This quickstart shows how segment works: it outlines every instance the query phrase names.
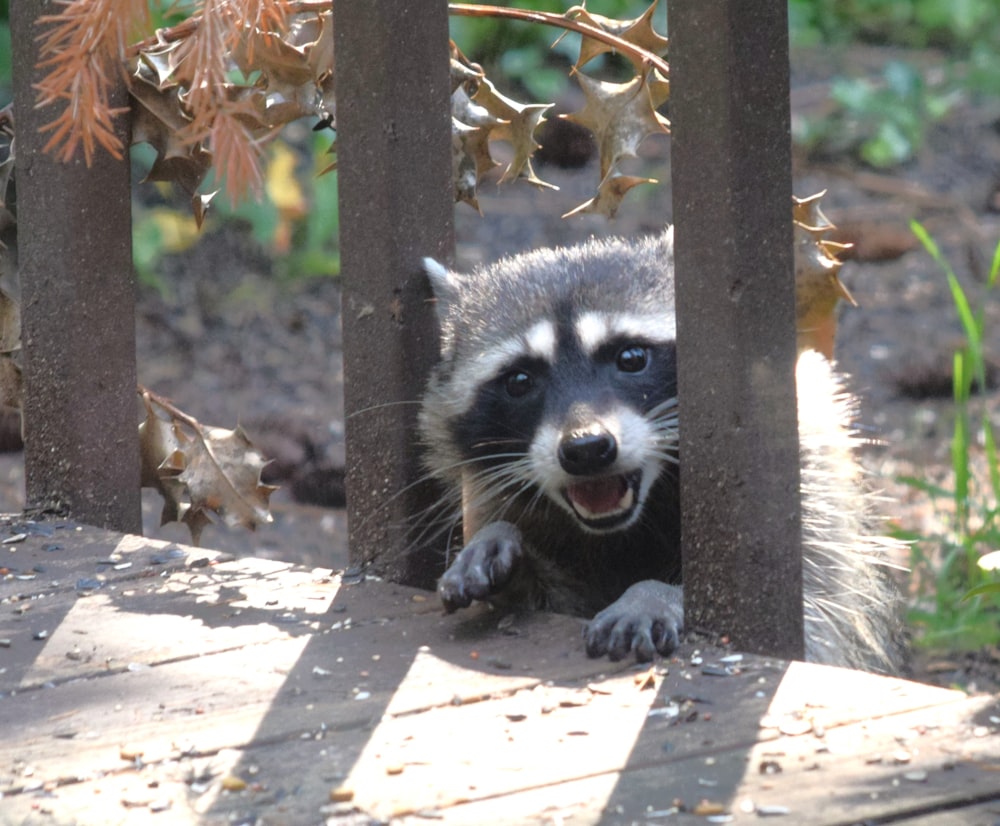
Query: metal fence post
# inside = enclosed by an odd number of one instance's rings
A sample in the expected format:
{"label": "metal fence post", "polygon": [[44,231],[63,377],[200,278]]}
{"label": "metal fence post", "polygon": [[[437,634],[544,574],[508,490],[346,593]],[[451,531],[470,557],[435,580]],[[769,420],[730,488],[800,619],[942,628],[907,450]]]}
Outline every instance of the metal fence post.
{"label": "metal fence post", "polygon": [[[24,366],[24,419],[26,498],[28,508],[57,508],[83,522],[129,532],[142,532],[136,397],[134,290],[131,253],[130,163],[99,151],[89,169],[81,157],[64,164],[40,150],[46,139],[37,129],[53,117],[50,109],[35,110],[33,83],[39,77],[36,17],[53,11],[46,0],[18,0],[10,8],[14,77],[18,239]],[[127,117],[119,118],[122,141],[128,146]],[[116,92],[119,106],[128,103],[123,81]]]}
{"label": "metal fence post", "polygon": [[415,524],[434,498],[427,485],[415,484],[422,475],[416,433],[417,403],[437,352],[437,329],[428,285],[419,263],[425,255],[449,262],[454,248],[448,24],[447,4],[442,0],[381,0],[377,3],[336,2],[334,11],[344,342],[348,523],[352,561],[371,564],[393,579],[432,588],[445,560],[440,548],[421,547]]}
{"label": "metal fence post", "polygon": [[673,138],[672,156],[677,282],[679,379],[685,600],[688,626],[727,633],[738,648],[794,658],[803,657],[798,446],[794,383],[795,343],[791,184],[787,1],[674,0],[669,8]]}

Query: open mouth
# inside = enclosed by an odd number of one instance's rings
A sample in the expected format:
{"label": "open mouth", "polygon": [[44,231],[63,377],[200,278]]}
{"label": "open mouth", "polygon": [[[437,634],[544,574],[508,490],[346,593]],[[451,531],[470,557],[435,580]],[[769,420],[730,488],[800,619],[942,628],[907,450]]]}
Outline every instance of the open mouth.
{"label": "open mouth", "polygon": [[628,474],[585,479],[568,485],[563,491],[563,495],[577,517],[586,527],[596,530],[612,529],[623,525],[630,520],[637,505],[641,471]]}

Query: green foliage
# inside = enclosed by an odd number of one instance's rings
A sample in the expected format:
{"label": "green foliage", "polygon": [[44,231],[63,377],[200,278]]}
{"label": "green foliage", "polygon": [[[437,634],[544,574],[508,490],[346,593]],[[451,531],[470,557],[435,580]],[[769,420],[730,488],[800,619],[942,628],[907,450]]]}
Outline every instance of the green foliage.
{"label": "green foliage", "polygon": [[922,147],[928,127],[943,118],[957,99],[958,93],[955,89],[931,88],[915,67],[900,61],[890,61],[885,66],[880,81],[874,82],[866,78],[835,78],[831,88],[831,98],[838,107],[828,118],[800,120],[796,128],[796,138],[800,144],[810,147],[823,147],[825,151],[853,149],[862,160],[875,168],[895,166],[908,160]]}
{"label": "green foliage", "polygon": [[829,43],[863,42],[914,48],[936,47],[953,53],[958,57],[967,57],[982,44],[992,42],[995,48],[1000,29],[1000,6],[993,0],[789,0],[789,19],[793,45],[805,46]]}
{"label": "green foliage", "polygon": [[837,78],[830,94],[836,107],[832,115],[796,121],[795,138],[804,147],[826,153],[853,152],[864,162],[879,169],[907,162],[920,148],[931,125],[945,116],[960,96],[967,94],[1000,94],[1000,3],[991,0],[789,0],[790,37],[793,44],[801,46],[863,42],[908,48],[938,48],[948,57],[942,77],[932,86],[923,74],[907,62],[889,62],[877,83],[864,78]]}
{"label": "green foliage", "polygon": [[[982,553],[1000,547],[1000,472],[995,434],[988,413],[984,411],[977,423],[969,406],[974,387],[986,388],[986,371],[983,351],[984,307],[973,308],[948,262],[924,228],[915,221],[910,225],[922,244],[944,272],[965,337],[965,345],[954,355],[954,386],[955,417],[951,453],[954,488],[949,491],[912,477],[902,480],[926,494],[936,503],[943,498],[949,499],[953,508],[952,530],[941,536],[907,536],[913,540],[913,571],[918,587],[917,602],[911,612],[911,622],[919,631],[917,642],[928,647],[972,648],[1000,642],[1000,580],[996,573],[995,555]],[[982,435],[984,456],[989,472],[989,480],[980,482],[972,473],[972,448],[977,425]],[[993,290],[1000,275],[1000,244],[997,245],[986,289]]]}
{"label": "green foliage", "polygon": [[[243,200],[234,206],[222,197],[214,199],[207,221],[211,222],[244,221],[254,237],[273,257],[278,278],[295,278],[339,274],[337,178],[335,174],[320,174],[330,162],[329,137],[315,134],[307,144],[308,151],[298,151],[280,139],[271,144],[265,175],[265,188],[260,198]],[[162,290],[156,271],[159,260],[165,254],[180,252],[197,243],[199,231],[186,203],[173,206],[135,207],[133,213],[133,257],[139,281]],[[135,147],[133,151],[142,151],[146,147]]]}

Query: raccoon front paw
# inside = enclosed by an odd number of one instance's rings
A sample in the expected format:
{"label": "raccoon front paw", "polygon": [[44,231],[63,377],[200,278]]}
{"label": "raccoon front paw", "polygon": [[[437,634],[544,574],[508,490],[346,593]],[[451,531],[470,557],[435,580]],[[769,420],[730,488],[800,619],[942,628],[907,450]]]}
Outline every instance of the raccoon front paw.
{"label": "raccoon front paw", "polygon": [[668,655],[677,647],[683,626],[683,604],[682,589],[656,580],[643,580],[629,587],[620,598],[597,614],[587,625],[584,632],[587,655],[592,658],[607,655],[613,661],[621,660],[632,651],[639,662],[651,661],[655,654]]}
{"label": "raccoon front paw", "polygon": [[483,527],[462,550],[439,581],[437,591],[448,613],[470,605],[473,600],[485,600],[503,590],[510,580],[523,554],[521,532],[516,526],[507,522],[495,522]]}

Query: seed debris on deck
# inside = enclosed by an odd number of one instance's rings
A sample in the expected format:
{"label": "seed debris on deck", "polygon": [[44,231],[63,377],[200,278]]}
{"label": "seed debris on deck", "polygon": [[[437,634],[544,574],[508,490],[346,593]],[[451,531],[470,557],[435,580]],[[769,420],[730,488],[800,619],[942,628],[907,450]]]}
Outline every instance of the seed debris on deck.
{"label": "seed debris on deck", "polygon": [[586,659],[577,619],[546,614],[504,618],[485,609],[445,617],[433,595],[390,583],[165,543],[70,524],[12,522],[0,567],[0,824],[363,824],[751,823],[768,816],[787,823],[995,824],[1000,816],[1000,703],[997,699],[837,669],[685,645],[677,657],[644,667]]}

